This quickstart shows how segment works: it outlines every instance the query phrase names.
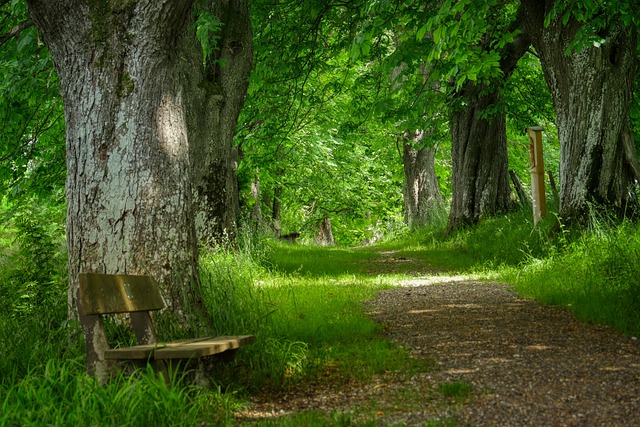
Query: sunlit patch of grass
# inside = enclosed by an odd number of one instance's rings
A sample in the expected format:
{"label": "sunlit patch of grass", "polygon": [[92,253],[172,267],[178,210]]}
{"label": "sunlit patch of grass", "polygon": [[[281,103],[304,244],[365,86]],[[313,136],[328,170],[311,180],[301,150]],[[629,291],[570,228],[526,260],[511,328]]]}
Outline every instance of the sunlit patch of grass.
{"label": "sunlit patch of grass", "polygon": [[[389,287],[384,281],[345,276],[336,278],[328,277],[283,278],[264,284],[262,288],[274,307],[266,332],[272,343],[279,343],[285,349],[296,348],[295,363],[279,377],[285,387],[303,379],[311,381],[348,382],[352,380],[364,381],[369,379],[375,374],[390,370],[426,370],[428,366],[411,358],[402,350],[380,336],[380,326],[371,320],[364,311],[363,302],[374,297],[377,291]],[[273,375],[273,366],[264,374]]]}
{"label": "sunlit patch of grass", "polygon": [[[399,276],[387,277],[366,274],[368,261],[379,255],[374,251],[324,249],[294,245],[276,245],[270,249],[266,267],[246,258],[247,254],[233,254],[222,251],[205,255],[202,262],[203,286],[206,303],[220,332],[226,334],[254,334],[257,339],[255,343],[243,349],[239,358],[246,369],[223,368],[219,383],[230,382],[246,390],[276,391],[308,383],[325,382],[338,385],[354,381],[366,381],[378,373],[397,370],[411,372],[430,370],[430,364],[412,359],[406,352],[382,338],[379,326],[365,313],[364,302],[374,298],[378,291],[392,286]],[[309,268],[292,268],[301,259]]]}
{"label": "sunlit patch of grass", "polygon": [[548,253],[551,244],[548,232],[554,222],[548,220],[535,229],[528,212],[515,212],[510,214],[482,220],[479,225],[456,231],[448,235],[444,234],[446,223],[439,226],[425,227],[414,231],[410,236],[381,243],[377,248],[381,250],[394,250],[398,256],[419,259],[428,264],[436,271],[453,271],[465,273],[487,271],[506,265],[518,265],[532,256],[543,256]]}
{"label": "sunlit patch of grass", "polygon": [[269,264],[277,271],[284,274],[293,274],[301,276],[338,276],[346,274],[354,275],[366,273],[366,261],[378,257],[377,253],[370,251],[357,251],[349,248],[308,246],[280,243],[275,245],[268,258]]}
{"label": "sunlit patch of grass", "polygon": [[518,268],[508,268],[503,270],[501,276],[503,280],[514,283],[520,292],[548,304],[561,305],[569,308],[583,321],[609,325],[622,332],[636,335],[640,334],[640,253],[640,230],[637,225],[627,223],[619,226],[584,233],[580,238],[557,250],[548,257],[538,258],[532,257]]}

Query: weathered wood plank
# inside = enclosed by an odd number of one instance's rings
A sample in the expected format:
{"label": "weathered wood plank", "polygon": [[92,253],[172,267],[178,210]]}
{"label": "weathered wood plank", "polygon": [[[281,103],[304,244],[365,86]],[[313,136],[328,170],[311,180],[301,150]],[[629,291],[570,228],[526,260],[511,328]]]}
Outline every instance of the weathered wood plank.
{"label": "weathered wood plank", "polygon": [[244,345],[250,344],[255,341],[255,337],[251,335],[246,335],[242,336],[232,336],[201,338],[189,340],[182,340],[166,343],[162,343],[141,345],[124,348],[111,349],[105,351],[105,359],[118,360],[133,360],[156,359],[160,360],[173,359],[190,359],[214,355],[230,350],[236,349]]}
{"label": "weathered wood plank", "polygon": [[81,273],[79,277],[79,308],[83,314],[107,314],[146,311],[163,309],[165,305],[155,280],[149,276],[125,275],[113,275],[90,273]]}

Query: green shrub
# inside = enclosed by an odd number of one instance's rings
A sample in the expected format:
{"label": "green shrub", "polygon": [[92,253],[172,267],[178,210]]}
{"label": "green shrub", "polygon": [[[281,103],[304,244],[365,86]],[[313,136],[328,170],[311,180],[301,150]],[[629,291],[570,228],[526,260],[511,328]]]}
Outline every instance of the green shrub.
{"label": "green shrub", "polygon": [[17,206],[2,214],[8,225],[7,231],[12,235],[11,244],[5,247],[0,256],[0,293],[3,297],[0,306],[5,311],[9,311],[18,316],[31,316],[44,306],[57,303],[60,299],[66,300],[66,252],[64,239],[63,206],[43,204],[34,199],[28,204]]}

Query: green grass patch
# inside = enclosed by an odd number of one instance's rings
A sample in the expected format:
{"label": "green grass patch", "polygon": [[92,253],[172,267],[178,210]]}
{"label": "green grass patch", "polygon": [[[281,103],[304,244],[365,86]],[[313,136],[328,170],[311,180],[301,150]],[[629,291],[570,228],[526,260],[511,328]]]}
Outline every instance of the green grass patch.
{"label": "green grass patch", "polygon": [[626,223],[615,227],[600,226],[585,233],[577,239],[543,258],[532,257],[517,268],[507,268],[502,271],[501,279],[515,284],[519,292],[548,304],[564,306],[572,310],[582,321],[609,325],[622,332],[635,335],[640,334],[640,229],[637,224]]}
{"label": "green grass patch", "polygon": [[[412,276],[443,272],[497,278],[515,284],[520,292],[548,303],[568,307],[585,321],[610,325],[628,334],[640,335],[640,227],[632,223],[614,225],[594,220],[588,229],[553,234],[550,221],[534,229],[527,213],[516,213],[488,220],[475,227],[445,236],[442,227],[426,228],[368,248],[323,248],[270,242],[257,235],[243,236],[243,249],[237,252],[218,250],[201,255],[202,294],[218,334],[256,334],[257,342],[242,349],[234,362],[218,366],[209,388],[197,388],[178,376],[170,389],[152,372],[144,370],[131,377],[120,376],[103,388],[84,375],[82,339],[77,324],[66,319],[66,297],[61,227],[46,223],[46,209],[41,215],[23,215],[2,231],[3,247],[0,257],[0,345],[4,350],[0,363],[0,425],[167,425],[233,424],[233,412],[244,405],[247,394],[288,392],[293,389],[364,384],[376,375],[391,373],[408,376],[434,368],[432,362],[416,360],[381,336],[380,327],[367,316],[366,303],[378,292]],[[372,425],[379,421],[375,412],[390,410],[373,406],[344,412],[298,414],[278,420],[265,421],[266,425]],[[456,405],[467,402],[475,391],[465,382],[448,382],[435,386],[429,404]],[[157,327],[160,337],[172,337],[172,324],[159,315]],[[115,327],[114,333],[128,335]]]}
{"label": "green grass patch", "polygon": [[[256,281],[257,286],[253,289],[254,307],[262,306],[257,310],[262,314],[252,328],[244,329],[244,333],[254,333],[258,340],[243,353],[244,361],[251,368],[243,374],[234,373],[233,378],[242,378],[241,385],[252,390],[269,390],[276,391],[297,386],[301,382],[314,383],[319,381],[340,384],[355,381],[368,381],[373,375],[389,371],[404,371],[408,373],[430,369],[430,363],[417,361],[409,357],[404,351],[380,336],[380,326],[371,320],[365,313],[363,302],[373,298],[378,290],[388,288],[389,283],[379,278],[353,276],[291,277],[274,274],[266,274]],[[242,333],[235,329],[233,333]]]}
{"label": "green grass patch", "polygon": [[478,226],[456,231],[446,236],[443,223],[438,227],[427,227],[419,229],[408,235],[385,242],[377,246],[381,250],[393,250],[400,256],[420,259],[428,263],[437,271],[453,271],[459,273],[469,273],[491,271],[503,266],[513,266],[518,265],[532,256],[545,256],[554,242],[548,231],[553,224],[551,221],[545,222],[539,228],[534,228],[529,213],[520,211],[484,220]]}
{"label": "green grass patch", "polygon": [[192,426],[197,425],[217,425],[229,422],[234,403],[223,394],[203,390],[184,383],[180,377],[173,377],[173,386],[169,387],[162,376],[150,370],[142,371],[132,376],[119,375],[106,385],[100,385],[84,373],[84,365],[51,359],[45,364],[43,372],[33,373],[7,389],[0,389],[0,425],[40,426],[45,425],[63,426],[98,425],[125,426],[160,425]]}
{"label": "green grass patch", "polygon": [[436,388],[437,392],[444,396],[445,398],[450,399],[459,404],[467,402],[471,397],[473,392],[473,388],[471,384],[467,382],[463,381],[449,381],[438,384]]}
{"label": "green grass patch", "polygon": [[320,247],[281,243],[274,243],[273,248],[268,257],[267,261],[275,271],[285,274],[293,274],[297,276],[316,276],[314,277],[366,274],[367,270],[366,262],[379,256],[371,251],[359,251],[347,248],[335,247]]}

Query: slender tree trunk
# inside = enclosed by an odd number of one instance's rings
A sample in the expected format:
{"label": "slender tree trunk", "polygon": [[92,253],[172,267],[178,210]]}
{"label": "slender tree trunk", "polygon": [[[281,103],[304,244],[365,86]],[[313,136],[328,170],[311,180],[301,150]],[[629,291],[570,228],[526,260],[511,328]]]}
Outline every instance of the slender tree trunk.
{"label": "slender tree trunk", "polygon": [[442,198],[435,170],[435,148],[423,147],[417,150],[413,147],[424,138],[424,131],[416,131],[412,132],[405,132],[404,136],[405,140],[403,154],[403,160],[405,180],[403,193],[405,222],[412,229],[426,225],[431,221],[434,211],[442,207]]}
{"label": "slender tree trunk", "polygon": [[188,116],[191,159],[195,195],[197,236],[201,242],[219,241],[221,237],[235,238],[237,217],[239,212],[238,183],[235,173],[237,168],[238,154],[233,142],[237,121],[248,85],[248,78],[253,62],[252,34],[247,0],[223,0],[206,3],[203,9],[220,19],[222,26],[218,35],[217,47],[208,57],[203,66],[202,49],[191,32],[187,36],[191,51],[190,60],[184,63],[183,73],[189,84],[189,112]]}
{"label": "slender tree trunk", "polygon": [[515,171],[510,168],[509,174],[520,203],[523,208],[531,208],[532,202],[529,197],[526,193]]}
{"label": "slender tree trunk", "polygon": [[630,138],[629,111],[637,60],[637,32],[620,26],[612,26],[601,31],[600,35],[606,41],[598,47],[591,45],[567,56],[565,51],[583,24],[572,18],[564,26],[561,21],[562,14],[545,28],[544,18],[554,5],[554,1],[541,1],[525,0],[527,30],[531,33],[534,46],[539,54],[545,77],[554,101],[560,146],[560,217],[564,222],[583,221],[588,213],[590,203],[621,214],[633,214],[638,210],[634,188],[634,166],[638,164],[635,150],[625,152],[625,139]]}
{"label": "slender tree trunk", "polygon": [[496,93],[484,93],[480,88],[472,86],[465,95],[466,105],[460,107],[450,115],[450,124],[452,143],[452,203],[448,226],[448,230],[475,224],[484,218],[506,212],[513,205],[509,183],[507,147],[506,138],[506,120],[504,112],[500,112],[488,117],[483,117],[487,110],[497,105],[499,100]]}
{"label": "slender tree trunk", "polygon": [[260,194],[260,181],[258,176],[256,176],[254,181],[251,184],[251,190],[250,188],[251,195],[254,200],[254,206],[252,214],[252,219],[254,223],[258,226],[262,224],[262,214]]}
{"label": "slender tree trunk", "polygon": [[316,237],[316,243],[322,246],[331,246],[335,244],[334,238],[332,232],[331,222],[329,217],[324,217],[322,221],[319,226],[319,231]]}
{"label": "slender tree trunk", "polygon": [[[115,2],[29,0],[28,4],[32,17],[52,55],[60,78],[62,96],[65,106],[67,153],[67,227],[69,287],[69,308],[75,314],[79,272],[149,274],[157,279],[169,308],[185,325],[193,304],[198,305],[197,247],[195,233],[184,95],[177,69],[180,53],[176,42],[188,27],[191,0],[167,0]],[[82,319],[85,334],[93,334],[92,319]]]}
{"label": "slender tree trunk", "polygon": [[272,222],[276,237],[280,237],[282,229],[281,222],[281,207],[282,187],[278,186],[274,188],[274,195],[272,213]]}

